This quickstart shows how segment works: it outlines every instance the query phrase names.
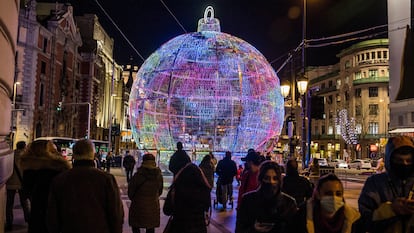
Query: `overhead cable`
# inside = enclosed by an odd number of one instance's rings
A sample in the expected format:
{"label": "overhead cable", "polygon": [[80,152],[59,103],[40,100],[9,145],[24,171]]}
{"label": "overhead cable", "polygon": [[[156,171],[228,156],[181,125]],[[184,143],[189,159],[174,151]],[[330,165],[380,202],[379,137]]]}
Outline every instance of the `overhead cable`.
{"label": "overhead cable", "polygon": [[168,11],[175,20],[179,26],[183,29],[184,33],[187,33],[187,31],[184,27],[175,16],[168,7],[163,1],[164,0],[160,0],[160,1]]}
{"label": "overhead cable", "polygon": [[95,0],[96,3],[106,16],[111,22],[118,31],[136,53],[142,60],[143,61],[145,61],[144,57],[142,56],[134,46],[129,40],[119,27],[117,25],[114,21],[109,15],[98,1],[99,0]]}

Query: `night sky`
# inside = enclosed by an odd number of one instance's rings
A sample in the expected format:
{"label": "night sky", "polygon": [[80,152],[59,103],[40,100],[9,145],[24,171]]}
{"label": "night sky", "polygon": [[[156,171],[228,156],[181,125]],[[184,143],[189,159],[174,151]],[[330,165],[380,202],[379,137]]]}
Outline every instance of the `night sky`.
{"label": "night sky", "polygon": [[[215,17],[221,21],[221,31],[238,37],[248,42],[260,50],[276,70],[286,58],[286,54],[297,46],[302,38],[302,10],[303,0],[162,0],[177,18],[187,32],[193,32],[197,30],[197,22],[203,16],[205,8],[209,5],[213,6],[215,11]],[[139,52],[145,59],[165,42],[185,32],[178,24],[159,0],[97,0],[121,29]],[[312,39],[336,35],[386,24],[387,16],[386,0],[307,0],[307,38]],[[126,64],[132,55],[134,63],[140,65],[143,61],[127,43],[98,6],[95,0],[66,0],[74,6],[75,14],[93,13],[97,14],[101,23],[110,36],[115,39],[115,58],[118,64]],[[343,44],[318,48],[311,48],[307,50],[307,65],[329,65],[337,62],[335,55],[342,49],[362,40],[357,40]],[[381,29],[371,33],[385,31],[386,27]],[[387,33],[375,38],[387,37]]]}

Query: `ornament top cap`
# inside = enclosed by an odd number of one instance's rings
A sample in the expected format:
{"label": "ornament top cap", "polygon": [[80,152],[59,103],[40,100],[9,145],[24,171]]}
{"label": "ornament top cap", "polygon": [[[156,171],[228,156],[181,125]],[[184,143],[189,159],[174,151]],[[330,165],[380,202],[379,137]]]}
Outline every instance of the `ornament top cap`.
{"label": "ornament top cap", "polygon": [[[198,27],[197,32],[206,31],[212,31],[221,32],[220,23],[218,19],[214,18],[214,10],[212,6],[208,6],[205,10],[203,18],[199,19],[198,23]],[[209,15],[210,13],[210,17]]]}

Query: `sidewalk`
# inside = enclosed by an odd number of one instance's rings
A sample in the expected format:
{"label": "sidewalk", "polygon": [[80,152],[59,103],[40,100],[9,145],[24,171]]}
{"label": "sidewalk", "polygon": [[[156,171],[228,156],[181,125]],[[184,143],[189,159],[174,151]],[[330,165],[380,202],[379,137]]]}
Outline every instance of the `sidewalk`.
{"label": "sidewalk", "polygon": [[[212,215],[211,222],[208,228],[208,233],[229,233],[234,232],[236,221],[236,212],[238,192],[238,187],[234,181],[233,197],[234,202],[233,208],[229,208],[225,211],[220,211],[219,209],[215,209],[213,205],[216,196],[214,188],[211,194],[212,202]],[[128,224],[128,209],[130,205],[130,201],[127,195],[127,186],[125,174],[121,168],[111,168],[111,172],[115,177],[118,183],[124,208],[124,216],[123,233],[132,233],[132,231]],[[345,191],[344,194],[346,202],[352,207],[357,208],[357,203],[359,195],[363,185],[361,182],[356,182],[344,180],[343,182]],[[13,231],[9,232],[18,233],[23,233],[27,232],[27,225],[24,221],[23,212],[19,204],[18,195],[16,197],[14,211],[14,220]],[[155,233],[162,233],[165,226],[168,220],[168,216],[165,216],[162,212],[162,208],[167,192],[172,180],[172,176],[164,176],[164,190],[160,198],[161,214],[160,212],[161,220],[161,226],[155,229]]]}

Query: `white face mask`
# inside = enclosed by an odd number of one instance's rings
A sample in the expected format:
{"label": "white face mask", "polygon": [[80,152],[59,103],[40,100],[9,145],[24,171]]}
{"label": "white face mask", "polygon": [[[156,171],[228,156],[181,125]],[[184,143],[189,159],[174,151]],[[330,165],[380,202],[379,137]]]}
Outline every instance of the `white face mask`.
{"label": "white face mask", "polygon": [[332,196],[323,196],[320,201],[321,206],[323,210],[333,215],[342,207],[344,206],[344,202],[342,197]]}

